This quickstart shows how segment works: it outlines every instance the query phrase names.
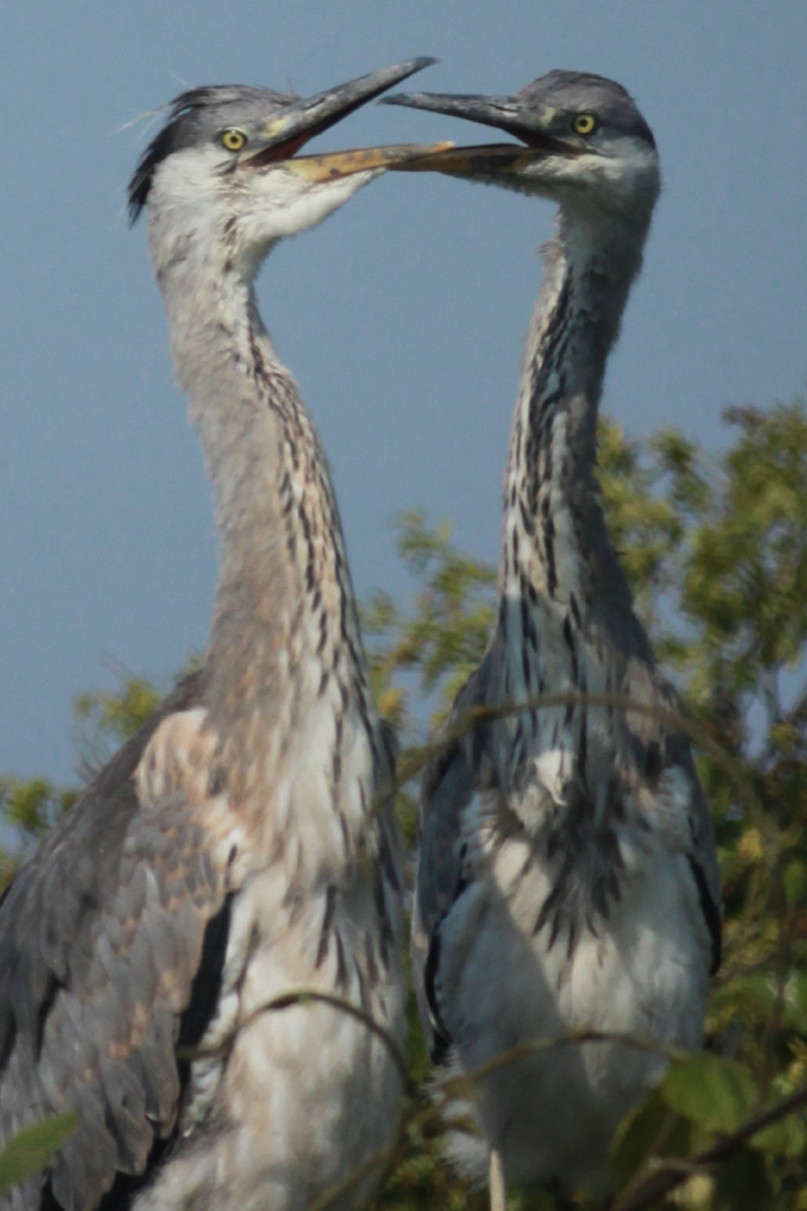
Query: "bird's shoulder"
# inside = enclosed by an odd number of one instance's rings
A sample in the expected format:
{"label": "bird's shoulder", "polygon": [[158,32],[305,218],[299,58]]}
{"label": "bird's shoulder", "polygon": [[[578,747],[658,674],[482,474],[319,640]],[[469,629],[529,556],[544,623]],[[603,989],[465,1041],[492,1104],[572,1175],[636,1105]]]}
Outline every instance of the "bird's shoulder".
{"label": "bird's shoulder", "polygon": [[722,931],[721,888],[717,852],[710,809],[696,768],[689,736],[682,731],[674,728],[665,734],[660,771],[653,790],[653,813],[669,841],[669,850],[683,854],[694,886],[711,946],[711,974],[715,973],[720,965]]}
{"label": "bird's shoulder", "polygon": [[227,937],[229,894],[224,858],[209,835],[212,768],[203,701],[203,672],[184,680],[133,738],[119,750],[13,880],[0,907],[0,1135],[7,1138],[24,1125],[52,1113],[75,1110],[80,1121],[51,1166],[36,1182],[47,1184],[60,1204],[93,1207],[119,1174],[140,1175],[175,1127],[183,1080],[188,1076],[176,1054],[178,1042],[197,1043],[214,1009]]}
{"label": "bird's shoulder", "polygon": [[448,735],[432,752],[424,765],[420,804],[416,877],[412,919],[411,950],[419,1012],[430,1053],[435,1062],[442,1062],[451,1047],[451,1039],[442,1017],[437,981],[440,958],[440,927],[466,888],[471,877],[465,833],[467,826],[466,815],[472,807],[476,792],[472,773],[461,738]]}
{"label": "bird's shoulder", "polygon": [[484,779],[479,760],[479,749],[487,744],[487,723],[475,717],[475,711],[483,702],[484,664],[469,679],[457,694],[448,720],[427,754],[422,771],[418,827],[417,911],[423,927],[430,935],[449,910],[469,878],[466,838],[473,806]]}
{"label": "bird's shoulder", "polygon": [[623,751],[626,777],[616,779],[617,798],[631,806],[627,818],[650,830],[668,859],[684,865],[691,892],[697,897],[705,927],[704,941],[711,949],[711,966],[713,973],[719,965],[721,946],[721,897],[718,861],[711,815],[694,759],[692,739],[693,731],[676,690],[653,662],[631,662],[622,689],[627,702],[638,704],[639,710],[626,709],[622,716],[625,730]]}
{"label": "bird's shoulder", "polygon": [[498,746],[500,732],[497,712],[490,709],[491,679],[496,677],[490,647],[483,660],[457,693],[449,716],[429,751],[423,767],[420,799],[418,849],[418,900],[424,923],[432,931],[473,878],[474,857],[469,851],[476,846],[479,829],[478,806],[484,802],[487,816],[491,805],[505,806],[501,793],[506,789]]}
{"label": "bird's shoulder", "polygon": [[418,898],[423,919],[430,929],[448,910],[456,897],[458,886],[462,879],[464,819],[475,793],[472,775],[462,747],[457,741],[449,741],[424,770],[418,845]]}

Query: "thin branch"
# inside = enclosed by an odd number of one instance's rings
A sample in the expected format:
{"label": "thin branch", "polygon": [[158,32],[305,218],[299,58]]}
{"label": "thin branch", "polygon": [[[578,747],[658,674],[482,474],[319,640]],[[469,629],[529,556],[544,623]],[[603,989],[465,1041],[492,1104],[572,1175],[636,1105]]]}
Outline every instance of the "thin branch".
{"label": "thin branch", "polygon": [[251,1011],[221,1042],[209,1047],[181,1048],[178,1053],[183,1058],[193,1060],[206,1057],[223,1055],[231,1050],[239,1034],[264,1013],[284,1010],[291,1007],[314,1003],[326,1004],[361,1022],[369,1031],[382,1041],[389,1052],[398,1071],[404,1090],[411,1095],[415,1089],[407,1070],[406,1058],[391,1033],[361,1008],[342,998],[314,990],[300,989],[287,992]]}
{"label": "thin branch", "polygon": [[625,1033],[602,1031],[591,1029],[579,1029],[562,1035],[532,1040],[519,1044],[500,1053],[480,1066],[463,1072],[459,1075],[444,1078],[435,1083],[435,1090],[445,1102],[456,1096],[461,1096],[468,1083],[475,1084],[510,1064],[531,1055],[564,1046],[615,1042],[637,1050],[659,1055],[670,1061],[691,1058],[691,1053],[673,1047],[661,1041]]}
{"label": "thin branch", "polygon": [[364,1024],[370,1032],[382,1041],[388,1050],[397,1068],[404,1087],[407,1092],[412,1092],[412,1084],[408,1075],[406,1058],[391,1033],[361,1008],[342,998],[333,995],[315,991],[299,990],[284,994],[255,1011],[255,1015],[263,1011],[283,1010],[292,1006],[309,1002],[317,1002],[329,1005]]}
{"label": "thin branch", "polygon": [[717,742],[706,736],[702,722],[689,719],[680,712],[615,694],[582,693],[577,690],[559,693],[543,694],[517,702],[510,702],[497,707],[478,705],[470,708],[458,722],[442,731],[437,739],[423,746],[411,748],[400,762],[400,773],[382,792],[383,798],[401,789],[418,774],[427,760],[453,742],[463,738],[479,724],[487,721],[506,718],[523,713],[568,706],[616,707],[626,713],[647,716],[672,729],[684,732],[694,745],[709,756],[724,770],[741,801],[754,816],[760,826],[770,832],[770,825],[744,771],[743,763],[728,754]]}
{"label": "thin branch", "polygon": [[804,1087],[775,1104],[711,1147],[688,1159],[682,1170],[680,1158],[663,1159],[657,1162],[662,1167],[638,1185],[628,1197],[622,1200],[618,1198],[608,1204],[608,1211],[640,1211],[649,1207],[686,1181],[693,1171],[700,1171],[727,1159],[750,1139],[764,1129],[807,1106],[807,1087]]}
{"label": "thin branch", "polygon": [[348,1193],[364,1179],[369,1177],[373,1172],[389,1164],[398,1145],[401,1132],[400,1122],[392,1143],[383,1145],[357,1165],[353,1167],[347,1175],[329,1188],[307,1208],[307,1211],[327,1211],[335,1205]]}

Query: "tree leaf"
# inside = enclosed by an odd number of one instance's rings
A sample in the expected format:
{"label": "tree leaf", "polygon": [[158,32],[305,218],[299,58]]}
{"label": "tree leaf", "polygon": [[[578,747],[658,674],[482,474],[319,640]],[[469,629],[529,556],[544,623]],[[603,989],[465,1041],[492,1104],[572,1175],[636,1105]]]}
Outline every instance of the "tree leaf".
{"label": "tree leaf", "polygon": [[755,1081],[749,1070],[741,1063],[704,1052],[673,1063],[666,1074],[660,1089],[662,1100],[671,1109],[708,1130],[730,1132],[737,1129],[750,1114],[757,1099]]}
{"label": "tree leaf", "polygon": [[691,1148],[691,1128],[689,1123],[677,1116],[663,1101],[657,1089],[624,1117],[617,1130],[611,1149],[611,1169],[617,1181],[617,1188],[624,1188],[650,1158],[663,1157],[686,1157]]}
{"label": "tree leaf", "polygon": [[22,1182],[43,1167],[75,1128],[77,1117],[73,1111],[47,1118],[35,1124],[22,1128],[12,1139],[0,1155],[0,1195]]}

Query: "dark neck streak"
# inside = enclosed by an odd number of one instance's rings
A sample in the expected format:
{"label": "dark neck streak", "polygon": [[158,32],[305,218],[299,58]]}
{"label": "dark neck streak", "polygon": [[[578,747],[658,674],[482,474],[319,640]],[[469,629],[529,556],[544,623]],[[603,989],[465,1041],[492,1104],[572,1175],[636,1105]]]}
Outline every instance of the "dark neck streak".
{"label": "dark neck streak", "polygon": [[630,287],[640,265],[640,245],[635,232],[612,231],[606,241],[601,230],[562,218],[559,233],[546,250],[546,276],[530,326],[512,434],[505,488],[505,537],[500,575],[503,596],[544,598],[571,612],[578,623],[598,599],[598,587],[607,579],[610,605],[620,612],[631,609],[631,595],[608,538],[595,481],[597,413],[607,358],[615,340]]}
{"label": "dark neck streak", "polygon": [[[169,314],[172,348],[179,381],[189,395],[191,417],[198,428],[215,494],[217,527],[220,539],[220,569],[208,655],[208,699],[212,714],[236,748],[250,753],[263,733],[278,743],[281,757],[316,700],[326,697],[338,714],[354,709],[371,731],[366,673],[339,517],[322,449],[291,374],[282,366],[258,314],[252,285],[224,268],[187,262],[170,268],[170,282],[161,281]],[[336,720],[334,742],[338,753],[342,726]],[[202,299],[194,313],[187,300]]]}

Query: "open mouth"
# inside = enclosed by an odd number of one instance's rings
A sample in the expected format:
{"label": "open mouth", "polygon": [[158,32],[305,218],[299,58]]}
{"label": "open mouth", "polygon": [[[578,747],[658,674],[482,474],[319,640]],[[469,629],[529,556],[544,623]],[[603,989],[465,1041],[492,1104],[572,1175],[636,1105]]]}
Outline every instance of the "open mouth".
{"label": "open mouth", "polygon": [[286,142],[270,145],[244,158],[244,162],[250,167],[259,168],[265,167],[278,161],[292,158],[300,148],[304,146],[317,132],[312,131],[308,134],[303,134]]}
{"label": "open mouth", "polygon": [[310,141],[403,79],[435,61],[429,58],[419,58],[389,67],[307,98],[292,103],[271,117],[251,148],[247,147],[239,158],[239,163],[258,169],[283,162],[288,169],[310,181],[331,180],[363,171],[389,167],[402,167],[404,163],[449,149],[454,143],[418,144],[400,144],[300,156],[295,154]]}

